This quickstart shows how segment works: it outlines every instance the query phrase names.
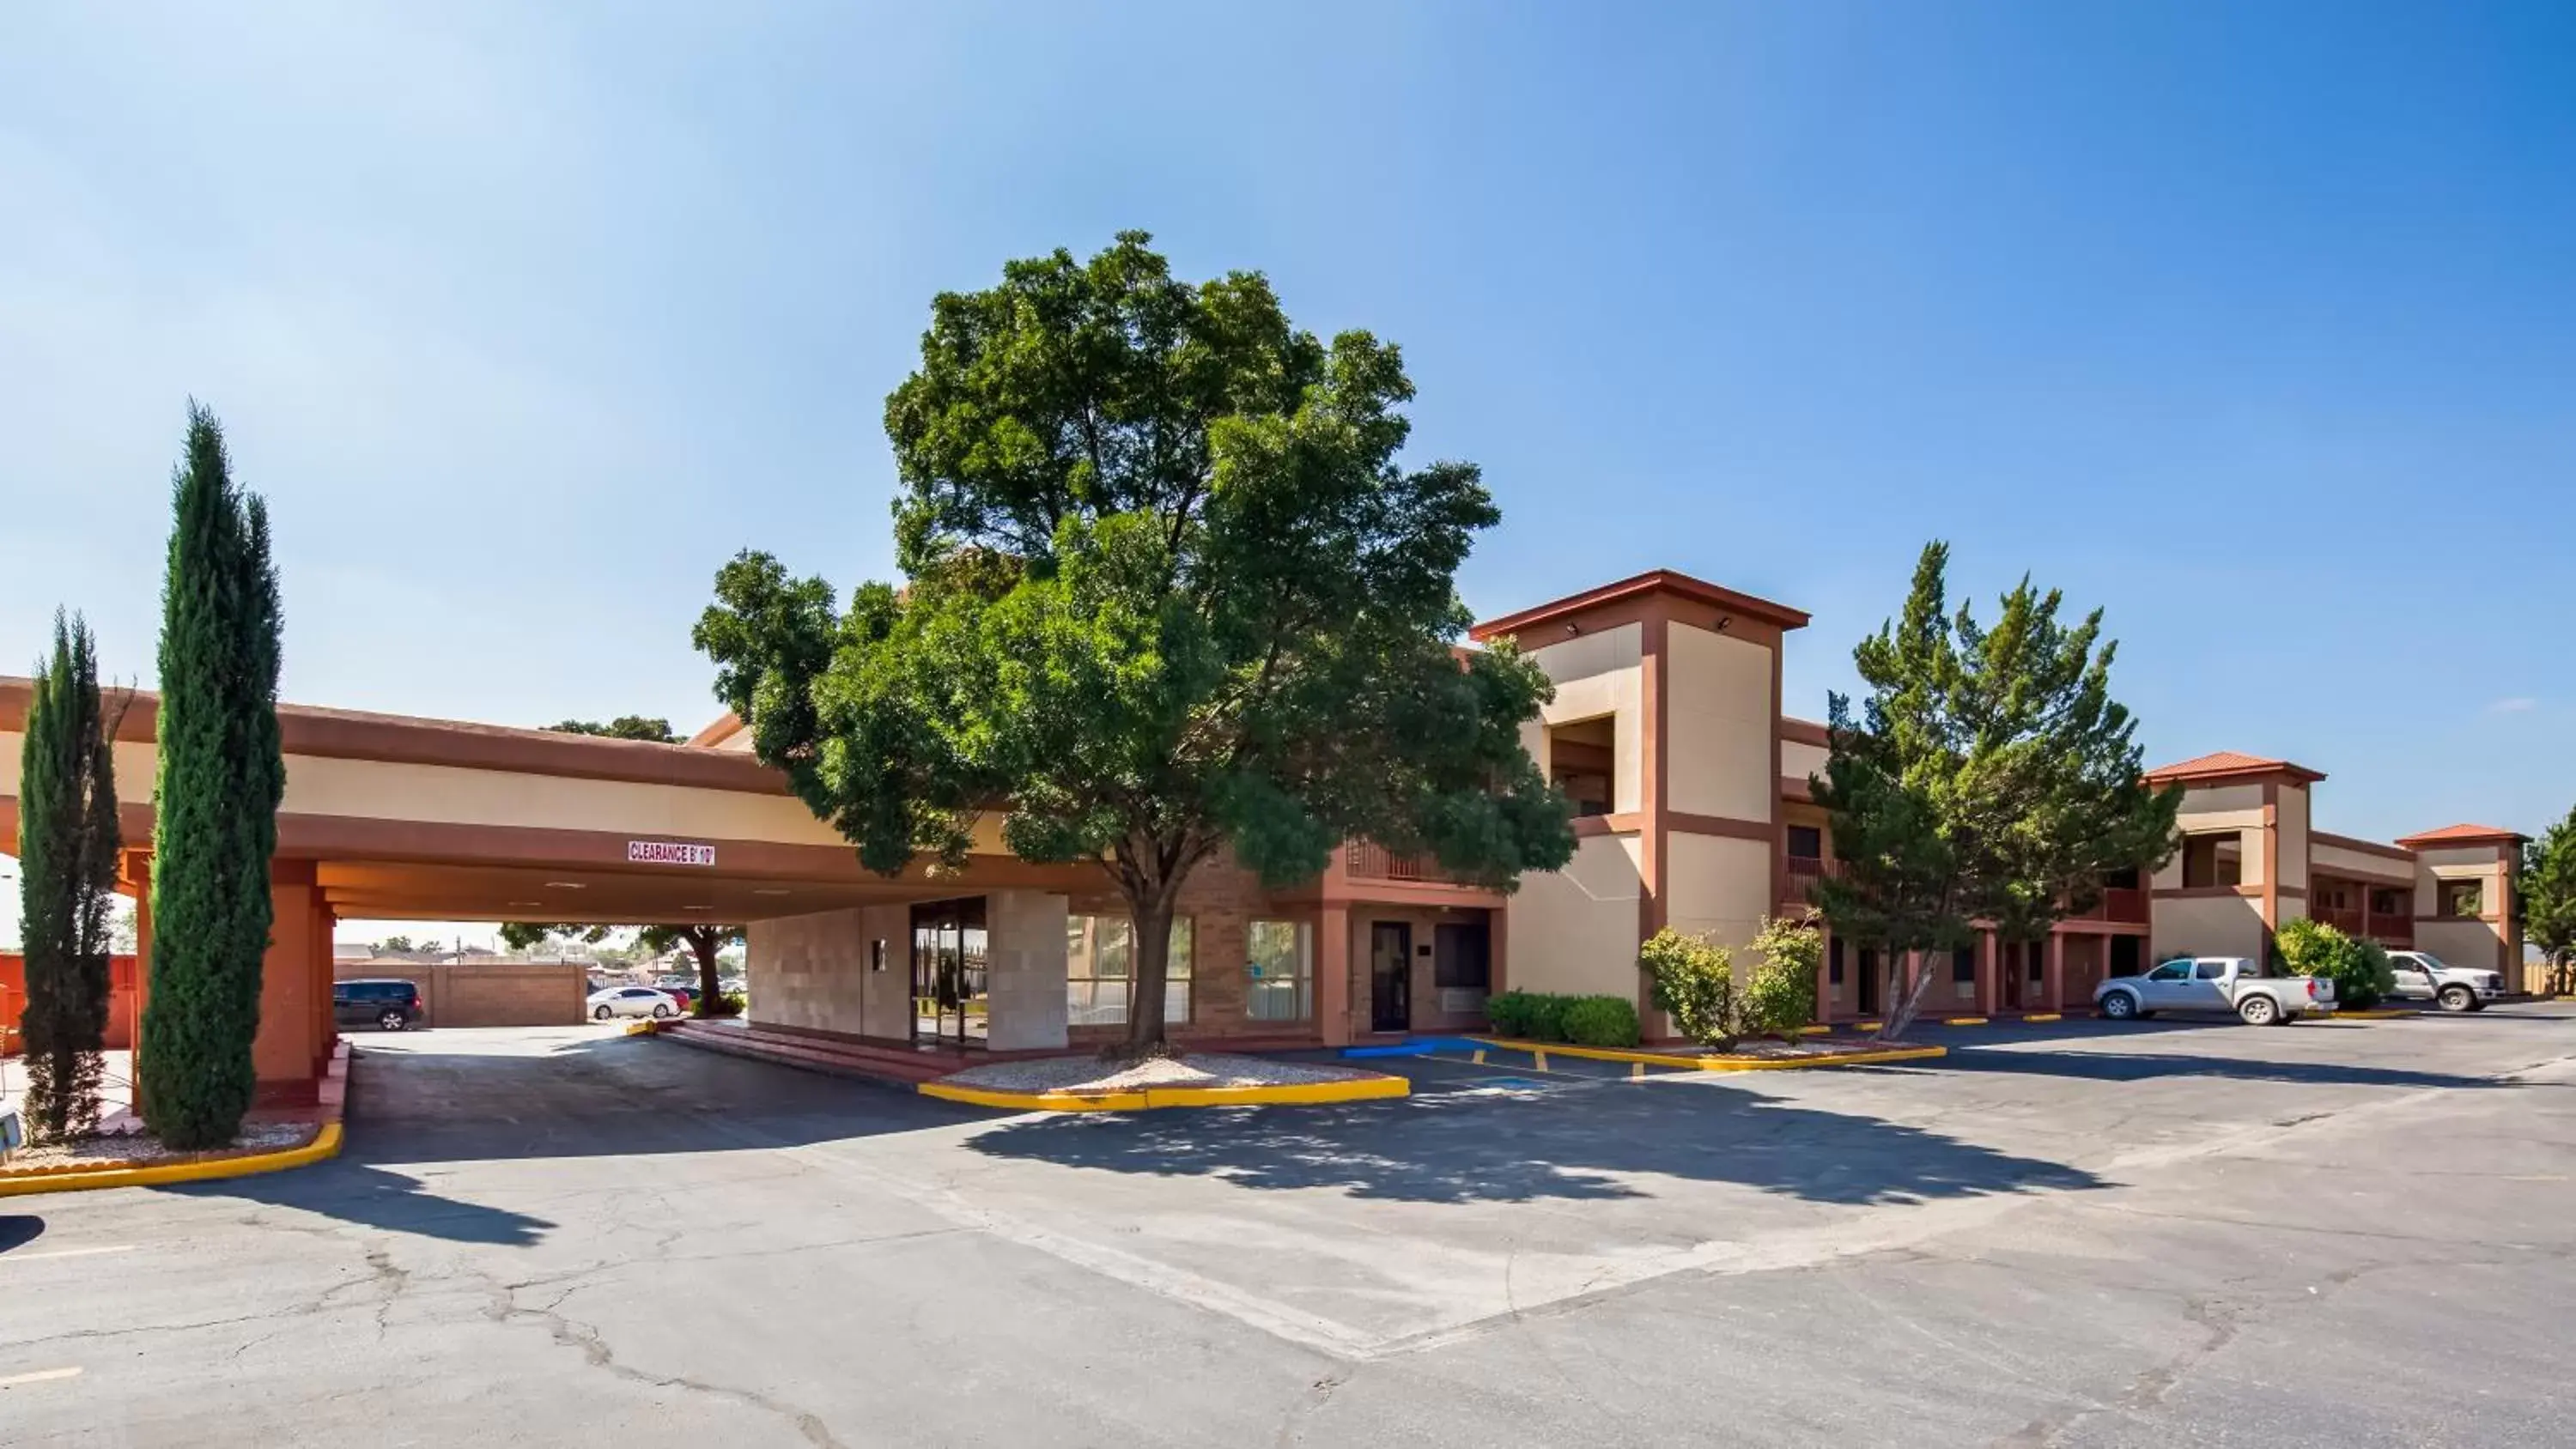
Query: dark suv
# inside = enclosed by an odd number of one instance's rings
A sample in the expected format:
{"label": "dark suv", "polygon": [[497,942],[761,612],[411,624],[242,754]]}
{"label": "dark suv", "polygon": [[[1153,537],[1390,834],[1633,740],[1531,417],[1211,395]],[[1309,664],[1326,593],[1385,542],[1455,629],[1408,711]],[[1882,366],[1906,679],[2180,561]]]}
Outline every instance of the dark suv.
{"label": "dark suv", "polygon": [[372,1025],[388,1031],[403,1031],[423,1014],[423,1002],[415,983],[400,978],[336,981],[334,991],[334,1017],[338,1026]]}

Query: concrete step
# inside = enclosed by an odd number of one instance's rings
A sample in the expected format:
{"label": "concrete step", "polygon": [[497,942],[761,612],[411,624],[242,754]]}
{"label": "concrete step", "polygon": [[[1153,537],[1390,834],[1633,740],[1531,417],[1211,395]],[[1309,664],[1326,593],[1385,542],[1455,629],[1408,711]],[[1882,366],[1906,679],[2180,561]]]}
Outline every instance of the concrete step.
{"label": "concrete step", "polygon": [[699,1048],[806,1069],[910,1084],[939,1077],[962,1068],[967,1063],[949,1054],[919,1052],[896,1046],[880,1047],[737,1026],[682,1022],[657,1029],[656,1035]]}

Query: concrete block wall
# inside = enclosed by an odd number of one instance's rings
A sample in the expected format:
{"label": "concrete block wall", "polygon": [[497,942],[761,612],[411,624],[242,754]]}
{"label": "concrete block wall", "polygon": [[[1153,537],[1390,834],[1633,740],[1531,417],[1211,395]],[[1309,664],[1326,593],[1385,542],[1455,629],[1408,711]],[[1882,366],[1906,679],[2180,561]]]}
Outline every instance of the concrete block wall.
{"label": "concrete block wall", "polygon": [[912,1028],[909,907],[893,904],[753,922],[747,929],[746,970],[750,1022],[758,1025],[892,1041],[909,1041]]}
{"label": "concrete block wall", "polygon": [[1065,896],[1033,890],[1001,890],[986,895],[988,1025],[987,1046],[996,1051],[1052,1050],[1068,1045],[1067,958],[1067,901]]}

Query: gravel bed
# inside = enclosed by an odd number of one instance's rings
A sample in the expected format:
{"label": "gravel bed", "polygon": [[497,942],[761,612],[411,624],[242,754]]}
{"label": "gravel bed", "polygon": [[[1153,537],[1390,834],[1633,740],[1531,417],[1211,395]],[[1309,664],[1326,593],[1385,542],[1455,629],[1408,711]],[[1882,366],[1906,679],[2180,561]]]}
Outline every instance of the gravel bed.
{"label": "gravel bed", "polygon": [[199,1152],[174,1151],[146,1134],[95,1136],[68,1144],[46,1145],[22,1150],[10,1156],[5,1171],[75,1168],[86,1165],[102,1167],[132,1163],[144,1164],[201,1160],[292,1148],[310,1142],[318,1130],[314,1124],[291,1122],[245,1126],[231,1148]]}
{"label": "gravel bed", "polygon": [[1372,1078],[1382,1073],[1221,1053],[1193,1053],[1181,1057],[1152,1059],[1122,1068],[1086,1055],[991,1063],[940,1078],[944,1084],[1014,1092],[1098,1092],[1156,1087],[1212,1087],[1310,1084]]}

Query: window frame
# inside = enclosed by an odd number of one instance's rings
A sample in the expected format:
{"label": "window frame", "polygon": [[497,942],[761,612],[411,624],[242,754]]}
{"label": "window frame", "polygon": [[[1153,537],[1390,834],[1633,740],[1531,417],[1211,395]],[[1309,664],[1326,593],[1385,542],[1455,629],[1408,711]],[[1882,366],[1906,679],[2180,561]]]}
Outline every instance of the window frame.
{"label": "window frame", "polygon": [[[1115,975],[1097,974],[1103,922],[1132,936],[1132,918],[1123,912],[1069,912],[1066,963],[1066,995],[1069,1026],[1124,1027],[1131,1017],[1134,951],[1132,938],[1123,943],[1127,969]],[[1165,975],[1164,1026],[1189,1025],[1195,1018],[1195,918],[1177,912],[1171,921],[1172,939]],[[1124,988],[1114,1019],[1102,1015],[1097,995],[1102,984],[1115,982]],[[1081,953],[1074,949],[1072,927],[1085,922],[1092,924],[1084,933]],[[1079,1010],[1074,1002],[1076,989],[1088,985],[1092,1004]],[[1077,959],[1094,968],[1087,974],[1077,974]]]}
{"label": "window frame", "polygon": [[[1264,1022],[1304,1022],[1314,1020],[1315,928],[1312,922],[1293,917],[1262,917],[1248,920],[1245,929],[1245,1019]],[[1266,975],[1257,940],[1267,926],[1288,928],[1291,963],[1288,975]],[[1293,1016],[1262,1011],[1263,1004],[1283,994],[1273,988],[1288,985],[1296,1007]]]}

